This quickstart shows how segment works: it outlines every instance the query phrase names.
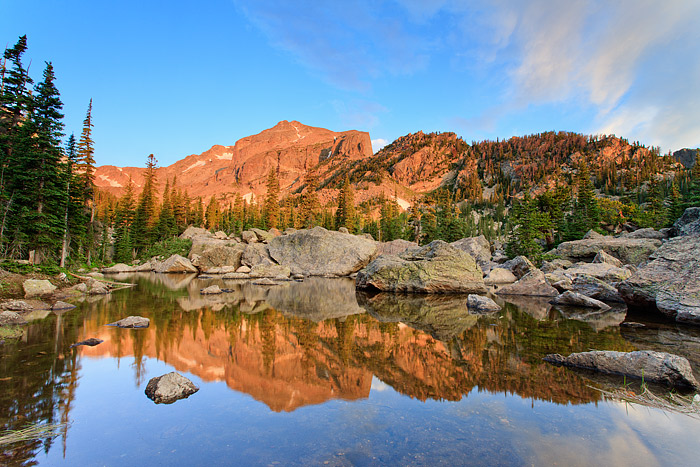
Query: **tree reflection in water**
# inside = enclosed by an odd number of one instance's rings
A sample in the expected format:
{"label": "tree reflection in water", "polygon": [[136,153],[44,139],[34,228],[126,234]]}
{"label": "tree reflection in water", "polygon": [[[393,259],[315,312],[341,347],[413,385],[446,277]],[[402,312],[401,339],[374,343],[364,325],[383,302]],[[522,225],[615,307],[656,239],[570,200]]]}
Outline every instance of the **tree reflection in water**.
{"label": "tree reflection in water", "polygon": [[[0,346],[3,389],[0,393],[0,418],[3,429],[17,429],[29,424],[69,421],[83,358],[112,357],[118,362],[127,357],[134,369],[134,384],[140,388],[145,382],[144,360],[150,358],[161,360],[181,372],[195,374],[204,381],[224,381],[231,389],[248,394],[278,413],[335,399],[354,400],[368,397],[374,376],[400,393],[419,400],[460,400],[475,389],[564,404],[580,404],[599,401],[600,393],[588,386],[591,382],[572,371],[548,365],[541,360],[546,353],[567,353],[592,349],[634,350],[639,333],[628,341],[619,329],[620,312],[597,316],[589,325],[586,314],[561,312],[544,303],[520,301],[516,304],[501,301],[503,311],[482,317],[468,314],[465,297],[380,295],[357,294],[351,280],[310,278],[301,283],[290,282],[274,287],[257,286],[247,282],[196,279],[191,276],[134,274],[119,277],[139,285],[100,300],[84,302],[79,308],[59,316],[52,314],[29,325],[22,340]],[[0,459],[28,465],[39,451],[51,449],[51,439],[11,446]],[[152,321],[148,329],[129,330],[103,326],[128,315],[143,315]],[[232,292],[213,296],[199,295],[200,288],[216,283]],[[95,347],[68,348],[71,344],[88,337],[98,337],[106,342]]]}

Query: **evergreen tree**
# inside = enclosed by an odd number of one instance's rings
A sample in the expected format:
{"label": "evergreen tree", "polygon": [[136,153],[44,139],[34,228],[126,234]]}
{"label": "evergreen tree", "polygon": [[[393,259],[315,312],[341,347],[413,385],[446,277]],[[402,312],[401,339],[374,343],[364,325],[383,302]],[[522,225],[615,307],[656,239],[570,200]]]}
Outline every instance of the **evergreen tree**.
{"label": "evergreen tree", "polygon": [[206,228],[210,230],[214,230],[220,228],[220,209],[219,204],[214,195],[212,195],[206,209]]}
{"label": "evergreen tree", "polygon": [[85,118],[83,122],[83,128],[78,145],[78,154],[79,158],[78,169],[82,173],[83,185],[83,193],[87,204],[91,206],[94,201],[94,173],[95,169],[94,150],[94,142],[91,138],[93,125],[92,120],[92,99],[90,99],[88,110]]}
{"label": "evergreen tree", "polygon": [[155,201],[156,183],[156,171],[157,161],[153,154],[150,154],[147,159],[143,188],[136,208],[133,226],[133,236],[132,240],[135,247],[140,251],[144,250],[153,244],[154,240],[154,231],[153,227],[156,223],[156,205]]}
{"label": "evergreen tree", "polygon": [[165,239],[177,235],[177,228],[173,211],[173,206],[171,200],[171,192],[169,183],[166,179],[166,183],[163,194],[163,200],[161,206],[157,227],[157,236],[161,239]]}
{"label": "evergreen tree", "polygon": [[321,207],[317,192],[318,188],[317,182],[315,176],[308,179],[306,189],[302,194],[301,207],[301,211],[299,215],[299,227],[304,228],[311,228],[319,224],[319,218]]}
{"label": "evergreen tree", "polygon": [[522,201],[514,203],[512,210],[512,220],[513,228],[510,235],[510,239],[507,244],[506,249],[507,254],[511,257],[522,255],[527,257],[534,262],[539,263],[542,251],[542,247],[537,240],[543,239],[545,234],[551,227],[551,221],[547,213],[543,213],[538,210],[534,201],[530,196],[529,192],[527,189]]}
{"label": "evergreen tree", "polygon": [[598,227],[600,214],[598,203],[596,199],[590,176],[588,165],[583,161],[579,167],[578,173],[576,177],[576,196],[572,204],[572,210],[571,214],[567,219],[567,226],[565,236],[565,240],[573,240],[582,238],[588,230]]}
{"label": "evergreen tree", "polygon": [[264,227],[268,229],[277,227],[279,221],[280,213],[279,197],[280,191],[279,181],[275,169],[271,168],[269,172],[266,187],[267,190],[264,203],[263,211]]}
{"label": "evergreen tree", "polygon": [[682,216],[684,209],[681,195],[675,180],[674,180],[671,186],[671,190],[669,198],[669,205],[667,211],[666,225],[671,226],[676,220]]}
{"label": "evergreen tree", "polygon": [[124,194],[120,200],[115,215],[115,261],[120,262],[130,262],[133,258],[133,254],[134,246],[131,232],[134,220],[135,213],[133,185],[130,177]]}

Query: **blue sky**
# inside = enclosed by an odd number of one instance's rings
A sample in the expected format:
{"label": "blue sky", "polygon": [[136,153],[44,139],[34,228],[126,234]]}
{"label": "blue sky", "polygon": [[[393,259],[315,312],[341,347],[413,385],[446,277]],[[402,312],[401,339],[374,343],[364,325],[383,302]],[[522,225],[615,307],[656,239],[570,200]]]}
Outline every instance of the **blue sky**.
{"label": "blue sky", "polygon": [[20,35],[27,34],[29,45],[25,60],[35,81],[39,79],[46,59],[53,62],[64,105],[66,132],[80,133],[88,102],[92,97],[97,164],[142,166],[152,152],[163,166],[216,144],[231,145],[238,139],[270,127],[284,119],[339,131],[350,129],[368,131],[376,146],[415,131],[453,131],[467,140],[496,139],[551,130],[617,134],[667,151],[700,144],[700,0],[624,0],[612,1],[578,0],[432,0],[283,1],[261,0],[158,1],[0,0],[0,42],[11,47]]}

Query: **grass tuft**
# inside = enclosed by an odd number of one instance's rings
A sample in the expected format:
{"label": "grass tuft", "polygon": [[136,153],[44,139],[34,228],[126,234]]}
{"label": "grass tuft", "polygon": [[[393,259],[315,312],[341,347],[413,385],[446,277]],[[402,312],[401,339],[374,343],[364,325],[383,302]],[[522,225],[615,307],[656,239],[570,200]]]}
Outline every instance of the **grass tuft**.
{"label": "grass tuft", "polygon": [[653,393],[644,383],[639,394],[627,387],[610,390],[606,390],[588,386],[599,391],[607,398],[613,400],[631,403],[689,416],[693,418],[700,419],[700,396],[696,394],[686,395],[679,394],[672,391],[661,396]]}
{"label": "grass tuft", "polygon": [[53,438],[61,435],[66,423],[58,423],[56,424],[33,425],[19,430],[11,430],[0,433],[0,446],[4,446],[21,442],[33,441],[48,438]]}

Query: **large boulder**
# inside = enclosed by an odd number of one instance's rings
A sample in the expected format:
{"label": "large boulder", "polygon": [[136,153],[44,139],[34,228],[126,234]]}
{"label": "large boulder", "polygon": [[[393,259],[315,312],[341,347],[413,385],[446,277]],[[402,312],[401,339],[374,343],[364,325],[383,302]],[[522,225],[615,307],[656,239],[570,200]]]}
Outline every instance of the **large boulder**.
{"label": "large boulder", "polygon": [[577,307],[594,308],[602,310],[607,310],[611,308],[610,306],[600,301],[578,293],[567,290],[550,301],[551,304]]}
{"label": "large boulder", "polygon": [[188,257],[194,266],[201,270],[206,271],[210,270],[214,268],[229,267],[238,268],[241,264],[241,258],[244,246],[232,240],[219,239],[211,237],[199,236],[192,239],[192,247]]}
{"label": "large boulder", "polygon": [[515,282],[519,279],[508,269],[499,267],[491,270],[488,274],[484,279],[485,285],[510,284]]}
{"label": "large boulder", "polygon": [[624,301],[616,288],[609,284],[595,277],[585,274],[581,274],[574,277],[568,290],[605,302],[615,302],[620,303]]}
{"label": "large boulder", "polygon": [[321,227],[316,227],[312,229],[299,230],[291,234],[273,238],[268,245],[270,257],[278,263],[289,267],[292,274],[300,274],[318,276],[346,276],[358,271],[369,263],[376,256],[377,245],[374,241],[358,236],[327,230]]}
{"label": "large boulder", "polygon": [[57,287],[53,285],[50,281],[46,280],[30,279],[26,279],[23,284],[23,288],[25,293],[25,298],[35,297],[50,294],[54,292]]}
{"label": "large boulder", "polygon": [[663,314],[680,322],[700,324],[700,236],[681,236],[669,240],[652,255],[649,262],[640,268],[627,280],[619,284],[618,289],[627,304],[632,307],[656,308]]}
{"label": "large boulder", "polygon": [[387,242],[383,242],[377,243],[377,255],[389,254],[392,255],[398,255],[409,249],[415,249],[420,247],[417,243],[401,239],[397,239],[392,241]]}
{"label": "large boulder", "polygon": [[700,235],[700,207],[690,207],[685,210],[683,214],[673,225],[670,233],[672,236],[695,235]]}
{"label": "large boulder", "polygon": [[287,279],[290,277],[290,267],[277,264],[257,264],[250,269],[249,276],[251,278],[258,278]]}
{"label": "large boulder", "polygon": [[268,246],[267,244],[253,243],[245,245],[241,259],[241,264],[251,268],[254,266],[261,264],[274,264],[270,256]]}
{"label": "large boulder", "polygon": [[213,238],[213,235],[207,229],[191,226],[189,226],[178,238],[185,239],[193,239],[196,237],[209,237]]}
{"label": "large boulder", "polygon": [[604,263],[578,263],[564,271],[564,275],[572,279],[580,275],[588,275],[599,279],[609,284],[614,284],[627,279],[632,275],[632,271],[630,269],[617,267],[609,263],[602,262]]}
{"label": "large boulder", "polygon": [[642,228],[629,233],[625,232],[620,236],[630,238],[640,238],[655,239],[662,240],[668,238],[668,233],[665,231],[659,231],[652,228]]}
{"label": "large boulder", "polygon": [[554,364],[590,370],[608,374],[617,374],[642,379],[646,381],[664,384],[683,389],[699,389],[700,387],[694,377],[689,363],[686,358],[671,354],[646,350],[633,352],[597,351],[574,353],[566,357],[556,354],[547,355],[544,360]]}
{"label": "large boulder", "polygon": [[359,272],[356,279],[356,287],[361,288],[374,288],[382,291],[401,292],[434,293],[482,293],[486,291],[481,270],[472,257],[468,254],[440,240],[436,240],[417,250],[408,250],[400,255],[382,255],[375,259],[364,269]]}
{"label": "large boulder", "polygon": [[533,263],[526,257],[521,255],[514,258],[504,263],[501,267],[509,269],[516,277],[518,279],[520,279],[532,271],[536,269]]}
{"label": "large boulder", "polygon": [[156,266],[155,271],[158,273],[197,273],[198,271],[196,267],[190,262],[190,260],[179,255],[175,254]]}
{"label": "large boulder", "polygon": [[534,296],[553,297],[559,294],[557,290],[549,284],[544,274],[539,269],[535,269],[528,273],[515,283],[504,286],[495,292],[500,295],[519,295]]}
{"label": "large boulder", "polygon": [[592,263],[606,263],[617,267],[622,268],[623,265],[621,261],[613,256],[607,253],[603,250],[600,250],[593,259]]}
{"label": "large boulder", "polygon": [[501,307],[490,298],[489,297],[475,294],[469,294],[467,301],[467,305],[470,312],[479,314],[480,313],[488,313],[500,311]]}
{"label": "large boulder", "polygon": [[463,238],[454,242],[449,243],[454,247],[466,252],[472,256],[480,267],[491,261],[491,253],[490,244],[486,238],[482,235],[479,236]]}
{"label": "large boulder", "polygon": [[562,243],[552,252],[561,258],[576,262],[580,261],[589,262],[593,260],[600,250],[604,250],[607,253],[619,259],[624,264],[631,264],[635,265],[643,262],[662,244],[661,240],[656,239],[602,236],[598,237],[566,242]]}
{"label": "large boulder", "polygon": [[186,398],[197,392],[199,388],[187,378],[175,372],[172,372],[161,376],[152,378],[148,383],[144,393],[156,403],[170,404],[180,399]]}
{"label": "large boulder", "polygon": [[130,316],[109,324],[107,326],[114,326],[122,328],[144,328],[149,327],[151,321],[147,318],[139,316]]}

